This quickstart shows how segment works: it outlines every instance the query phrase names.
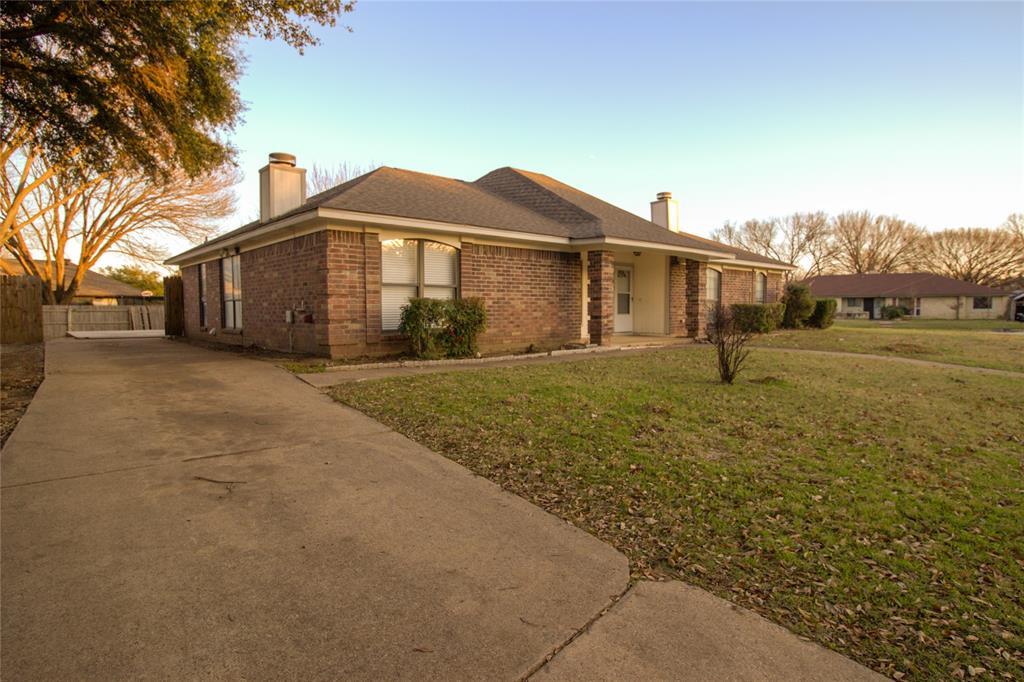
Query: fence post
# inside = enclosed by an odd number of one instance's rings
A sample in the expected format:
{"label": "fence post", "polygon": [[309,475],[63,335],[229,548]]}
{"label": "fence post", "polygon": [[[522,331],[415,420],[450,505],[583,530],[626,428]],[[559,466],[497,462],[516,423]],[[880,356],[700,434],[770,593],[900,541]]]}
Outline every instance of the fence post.
{"label": "fence post", "polygon": [[42,290],[42,283],[39,277],[0,275],[0,343],[38,343],[43,341]]}
{"label": "fence post", "polygon": [[164,326],[166,336],[185,336],[183,283],[181,276],[175,276],[164,277],[164,295],[165,315]]}

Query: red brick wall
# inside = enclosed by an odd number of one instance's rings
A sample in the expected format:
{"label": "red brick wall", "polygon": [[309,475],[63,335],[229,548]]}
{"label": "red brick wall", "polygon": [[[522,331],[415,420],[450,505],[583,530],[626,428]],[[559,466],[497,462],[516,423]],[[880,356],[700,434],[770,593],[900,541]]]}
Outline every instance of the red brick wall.
{"label": "red brick wall", "polygon": [[730,305],[736,303],[742,303],[747,304],[754,303],[754,270],[735,270],[727,268],[722,268],[722,305]]}
{"label": "red brick wall", "polygon": [[602,345],[610,345],[614,329],[615,294],[614,289],[614,253],[610,251],[589,251],[588,256],[588,308],[589,320],[588,327],[591,343]]}
{"label": "red brick wall", "polygon": [[672,257],[669,268],[669,333],[673,336],[688,336],[687,321],[687,297],[686,260],[676,257]]}
{"label": "red brick wall", "polygon": [[[222,299],[221,263],[219,259],[207,262],[206,327],[201,329],[199,323],[199,265],[189,266],[182,270],[185,304],[186,336],[207,341],[238,345],[250,345],[277,350],[324,354],[322,329],[326,327],[325,283],[326,273],[326,232],[318,232],[242,253],[240,259],[243,327],[240,333],[221,329]],[[285,321],[285,310],[304,308],[306,313],[296,312],[296,323],[288,325]],[[312,316],[312,322],[305,321],[307,314]],[[289,325],[292,335],[289,343]]]}
{"label": "red brick wall", "polygon": [[328,324],[325,330],[325,341],[332,357],[347,357],[397,352],[405,349],[405,341],[396,334],[383,334],[381,330],[381,248],[378,234],[330,231],[327,245],[327,312]]}
{"label": "red brick wall", "polygon": [[687,259],[685,263],[686,277],[686,318],[687,332],[689,336],[699,338],[704,336],[705,331],[707,310],[706,309],[707,267],[706,263]]}
{"label": "red brick wall", "polygon": [[483,299],[488,315],[487,328],[480,340],[482,350],[522,349],[532,344],[543,347],[552,347],[580,341],[582,268],[579,254],[465,243],[460,253],[460,277],[461,295],[466,298],[477,297]]}
{"label": "red brick wall", "polygon": [[[326,323],[325,284],[327,261],[327,232],[318,232],[241,253],[241,262],[243,338],[246,344],[253,344],[263,348],[316,354],[322,352],[322,330]],[[285,323],[285,310],[296,310],[294,324]]]}

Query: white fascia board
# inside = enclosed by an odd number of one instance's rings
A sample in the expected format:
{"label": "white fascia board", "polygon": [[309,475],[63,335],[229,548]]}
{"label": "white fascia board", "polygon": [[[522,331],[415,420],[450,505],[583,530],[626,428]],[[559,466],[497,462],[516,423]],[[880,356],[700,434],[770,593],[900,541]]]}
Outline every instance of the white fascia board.
{"label": "white fascia board", "polygon": [[230,248],[244,242],[260,238],[281,230],[283,235],[280,239],[271,239],[268,243],[292,238],[294,234],[286,229],[316,218],[316,212],[311,210],[282,220],[273,222],[263,226],[228,239],[221,240],[214,243],[204,244],[170,258],[164,261],[164,265],[189,265],[210,260],[216,257],[222,249]]}
{"label": "white fascia board", "polygon": [[643,249],[675,254],[689,254],[719,260],[726,260],[733,257],[732,255],[721,251],[699,249],[660,243],[610,237],[594,237],[596,238],[576,239],[572,240],[573,245],[600,245],[617,246],[634,249]]}
{"label": "white fascia board", "polygon": [[729,266],[736,265],[748,266],[768,270],[793,271],[797,270],[796,266],[783,265],[737,259],[732,260],[714,259],[709,262],[717,264],[721,264]]}

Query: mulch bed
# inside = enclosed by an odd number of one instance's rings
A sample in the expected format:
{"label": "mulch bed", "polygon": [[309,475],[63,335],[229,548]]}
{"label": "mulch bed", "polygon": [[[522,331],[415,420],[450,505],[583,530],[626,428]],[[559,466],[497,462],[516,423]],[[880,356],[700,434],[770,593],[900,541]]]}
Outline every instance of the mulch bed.
{"label": "mulch bed", "polygon": [[44,376],[44,345],[40,344],[8,345],[0,346],[0,402],[2,406],[0,413],[0,446],[5,443],[27,409],[38,387],[42,383]]}

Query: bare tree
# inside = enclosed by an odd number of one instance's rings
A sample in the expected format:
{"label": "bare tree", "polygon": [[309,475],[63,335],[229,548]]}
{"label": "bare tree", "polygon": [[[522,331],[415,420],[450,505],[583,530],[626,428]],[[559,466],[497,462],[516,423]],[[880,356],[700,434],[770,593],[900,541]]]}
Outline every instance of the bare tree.
{"label": "bare tree", "polygon": [[833,219],[833,233],[835,240],[835,249],[824,268],[829,271],[846,273],[895,272],[911,270],[917,265],[918,245],[925,232],[922,228],[894,216],[873,216],[869,211],[843,213]]}
{"label": "bare tree", "polygon": [[1002,228],[1008,231],[1012,235],[1019,250],[1024,251],[1024,213],[1014,213],[1009,216],[1003,224]]}
{"label": "bare tree", "polygon": [[758,254],[800,266],[804,276],[819,274],[823,263],[830,259],[834,250],[829,217],[823,212],[793,213],[785,218],[772,218],[765,220],[749,220],[739,225],[727,222],[712,234],[712,238]]}
{"label": "bare tree", "polygon": [[314,163],[307,175],[308,194],[313,195],[318,194],[378,168],[382,165],[372,161],[368,166],[364,166],[342,162],[333,167],[323,167]]}
{"label": "bare tree", "polygon": [[753,328],[740,324],[732,308],[718,302],[710,309],[706,330],[708,340],[715,346],[719,375],[722,383],[732,384],[750,354],[750,350],[747,346],[756,334]]}
{"label": "bare tree", "polygon": [[1015,235],[1008,229],[963,228],[939,231],[928,235],[921,242],[921,260],[924,270],[961,280],[989,286],[997,286],[1015,279],[1024,276],[1024,251]]}
{"label": "bare tree", "polygon": [[[19,204],[18,228],[3,244],[3,248],[16,258],[26,273],[40,277],[46,286],[48,303],[64,303],[75,295],[87,270],[94,267],[102,256],[108,253],[118,253],[139,261],[157,262],[164,254],[161,238],[177,235],[195,243],[215,232],[217,221],[230,215],[234,208],[233,186],[237,179],[233,172],[223,169],[190,179],[184,173],[174,174],[164,180],[151,179],[139,172],[123,170],[97,174],[75,173],[49,168],[39,156],[30,162],[31,193]],[[79,266],[70,278],[64,266],[73,255]]]}

